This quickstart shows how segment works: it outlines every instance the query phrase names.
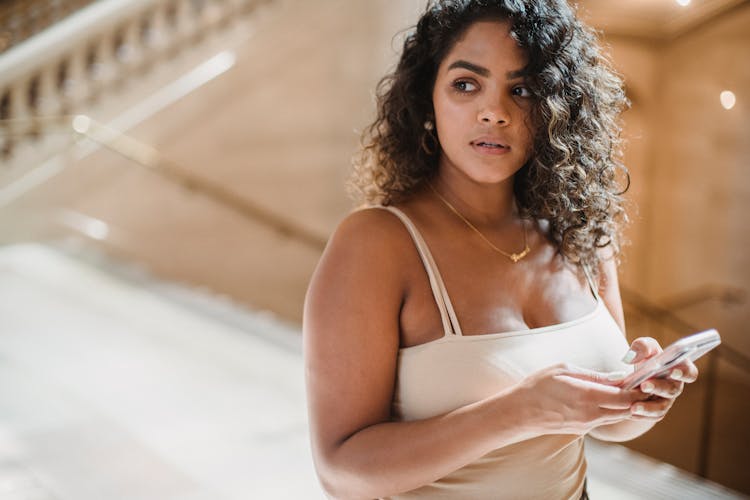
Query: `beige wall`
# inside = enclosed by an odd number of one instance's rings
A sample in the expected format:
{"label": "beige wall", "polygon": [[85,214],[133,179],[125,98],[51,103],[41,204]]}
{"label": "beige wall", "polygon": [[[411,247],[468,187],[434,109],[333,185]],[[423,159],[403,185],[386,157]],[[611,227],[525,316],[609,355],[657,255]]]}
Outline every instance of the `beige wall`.
{"label": "beige wall", "polygon": [[[630,169],[633,183],[629,195],[634,204],[633,221],[628,234],[633,244],[626,251],[622,274],[623,285],[643,293],[651,300],[664,303],[677,295],[710,285],[750,290],[750,254],[745,250],[750,241],[750,227],[746,215],[750,213],[750,81],[750,66],[745,62],[750,49],[750,4],[730,12],[704,26],[673,41],[661,43],[614,37],[608,40],[615,65],[625,77],[633,106],[625,115],[626,161]],[[750,318],[750,307],[720,308],[715,300],[679,312],[693,323],[706,326],[719,325],[727,342],[750,355],[750,341],[743,328]],[[719,93],[726,88],[737,94],[737,105],[728,111],[720,106]]]}
{"label": "beige wall", "polygon": [[[750,195],[750,65],[746,62],[750,51],[750,5],[745,4],[674,40],[662,42],[622,37],[609,37],[613,61],[626,80],[633,107],[625,114],[626,160],[634,182],[629,195],[636,209],[631,212],[633,221],[628,233],[633,245],[626,249],[621,273],[622,287],[637,291],[656,304],[668,306],[677,298],[706,287],[750,290]],[[708,451],[708,477],[743,491],[750,491],[750,481],[746,473],[750,435],[744,424],[750,414],[750,375],[726,362],[719,362],[717,376],[720,383],[714,390],[712,440]],[[708,367],[704,361],[699,366],[704,371],[701,382],[690,387],[664,422],[654,431],[628,445],[696,473],[701,460],[701,439]],[[750,356],[750,340],[746,326],[750,321],[748,301],[728,306],[715,297],[683,307],[670,308],[683,319],[699,328],[718,327],[725,343]],[[629,309],[629,338],[646,334],[661,337],[662,343],[691,332],[656,328]],[[737,104],[729,111],[720,106],[719,92],[730,89],[737,95]]]}
{"label": "beige wall", "polygon": [[[649,237],[654,244],[654,254],[649,263],[649,290],[656,297],[666,297],[674,293],[714,283],[750,289],[750,254],[745,250],[750,242],[750,225],[745,215],[750,214],[750,174],[750,69],[747,60],[750,49],[750,5],[726,15],[702,29],[683,37],[666,47],[660,55],[664,65],[661,89],[660,111],[654,136],[661,146],[655,151],[654,190],[651,217],[654,221]],[[750,319],[750,309],[746,307],[727,310],[696,311],[695,322],[707,314],[725,323],[723,333],[728,342],[750,354],[750,343],[744,327]],[[726,110],[719,105],[719,92],[730,88],[739,99],[734,109]]]}

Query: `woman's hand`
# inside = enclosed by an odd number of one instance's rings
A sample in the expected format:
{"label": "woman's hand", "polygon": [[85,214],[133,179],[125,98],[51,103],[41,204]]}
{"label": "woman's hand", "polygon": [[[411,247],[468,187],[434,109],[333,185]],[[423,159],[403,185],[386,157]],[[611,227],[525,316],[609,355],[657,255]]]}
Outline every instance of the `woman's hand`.
{"label": "woman's hand", "polygon": [[[639,388],[642,393],[649,396],[647,400],[634,404],[632,420],[644,420],[657,421],[662,420],[673,404],[676,398],[682,393],[685,383],[695,382],[698,374],[698,370],[694,363],[688,360],[673,368],[666,378],[652,378],[641,383]],[[648,337],[640,337],[633,341],[623,361],[627,363],[637,364],[645,361],[662,352],[662,348],[655,339]]]}
{"label": "woman's hand", "polygon": [[592,371],[566,364],[559,364],[531,374],[522,381],[517,388],[516,395],[521,398],[517,403],[528,411],[525,418],[534,434],[571,434],[582,435],[599,426],[617,423],[632,417],[634,405],[643,403],[649,396],[637,389],[625,390],[617,386],[623,374],[611,374]]}

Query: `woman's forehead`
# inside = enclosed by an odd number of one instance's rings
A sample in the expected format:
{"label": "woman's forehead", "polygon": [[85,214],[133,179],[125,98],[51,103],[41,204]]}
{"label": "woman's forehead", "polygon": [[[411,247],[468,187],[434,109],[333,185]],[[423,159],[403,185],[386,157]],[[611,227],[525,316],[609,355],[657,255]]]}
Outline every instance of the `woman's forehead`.
{"label": "woman's forehead", "polygon": [[526,65],[527,59],[525,52],[511,34],[510,23],[506,21],[478,21],[469,26],[453,45],[441,63],[446,68],[456,60],[465,60],[485,66],[490,65],[497,67],[519,69]]}

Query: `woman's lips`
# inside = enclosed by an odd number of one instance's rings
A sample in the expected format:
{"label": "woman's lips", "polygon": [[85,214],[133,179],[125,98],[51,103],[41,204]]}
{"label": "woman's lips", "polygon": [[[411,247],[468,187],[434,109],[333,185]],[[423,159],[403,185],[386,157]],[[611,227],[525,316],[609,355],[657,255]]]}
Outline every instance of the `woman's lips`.
{"label": "woman's lips", "polygon": [[510,151],[510,147],[501,143],[497,141],[489,140],[478,140],[471,143],[474,150],[482,154],[493,155],[504,155]]}

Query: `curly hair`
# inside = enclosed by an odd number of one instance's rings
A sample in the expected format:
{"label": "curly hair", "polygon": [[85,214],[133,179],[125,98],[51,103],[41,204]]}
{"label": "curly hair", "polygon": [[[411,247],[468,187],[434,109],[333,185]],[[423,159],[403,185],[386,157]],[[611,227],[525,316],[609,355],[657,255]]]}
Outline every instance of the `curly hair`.
{"label": "curly hair", "polygon": [[[526,83],[532,95],[531,121],[535,130],[531,158],[514,176],[514,191],[521,216],[548,221],[548,238],[566,259],[586,265],[596,276],[600,259],[598,249],[609,246],[614,257],[620,253],[623,227],[628,220],[622,196],[629,187],[630,178],[622,160],[619,114],[629,105],[622,82],[601,50],[595,32],[579,21],[565,0],[430,0],[416,27],[407,34],[397,68],[381,80],[377,88],[377,117],[363,132],[361,149],[348,185],[350,194],[359,202],[389,204],[405,200],[437,173],[441,144],[432,135],[432,146],[425,147],[430,138],[424,124],[433,117],[432,91],[440,63],[468,28],[477,21],[500,20],[509,22],[512,36],[527,55]],[[619,173],[623,173],[628,185],[621,190]]]}

